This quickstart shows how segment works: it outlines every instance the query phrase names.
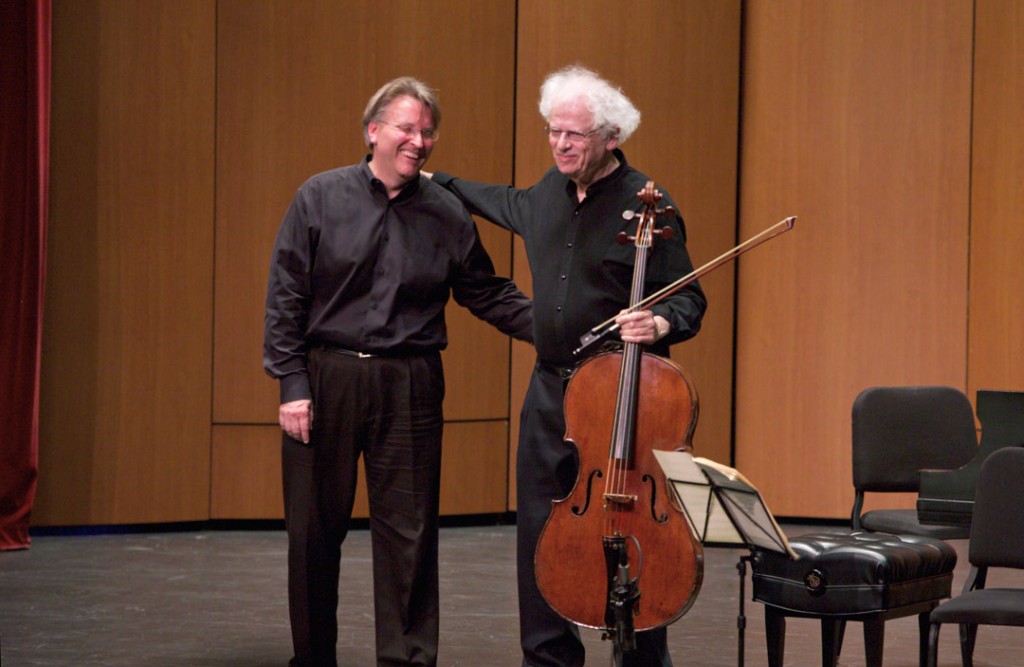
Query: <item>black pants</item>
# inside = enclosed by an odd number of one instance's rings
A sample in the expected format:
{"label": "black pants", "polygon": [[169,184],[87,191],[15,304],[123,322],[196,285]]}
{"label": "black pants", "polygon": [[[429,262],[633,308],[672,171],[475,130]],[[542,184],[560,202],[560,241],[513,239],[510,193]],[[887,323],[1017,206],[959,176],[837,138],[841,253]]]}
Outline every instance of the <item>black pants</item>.
{"label": "black pants", "polygon": [[319,349],[312,351],[309,361],[315,418],[309,446],[284,435],[282,454],[286,526],[289,540],[288,565],[289,608],[295,656],[291,664],[312,667],[335,667],[336,661],[338,591],[341,547],[349,528],[357,480],[357,461],[363,456],[369,500],[374,584],[377,665],[436,665],[438,637],[438,512],[444,384],[440,355],[394,358],[359,358]]}
{"label": "black pants", "polygon": [[[570,493],[578,475],[578,463],[575,449],[563,441],[566,428],[563,408],[564,382],[560,375],[538,365],[532,376],[521,414],[521,424],[517,458],[517,553],[520,631],[524,667],[577,667],[584,664],[585,656],[577,627],[557,614],[543,599],[535,580],[534,561],[537,542],[551,510],[551,500],[564,498]],[[624,664],[639,667],[671,667],[665,627],[635,634],[638,648],[625,654]]]}

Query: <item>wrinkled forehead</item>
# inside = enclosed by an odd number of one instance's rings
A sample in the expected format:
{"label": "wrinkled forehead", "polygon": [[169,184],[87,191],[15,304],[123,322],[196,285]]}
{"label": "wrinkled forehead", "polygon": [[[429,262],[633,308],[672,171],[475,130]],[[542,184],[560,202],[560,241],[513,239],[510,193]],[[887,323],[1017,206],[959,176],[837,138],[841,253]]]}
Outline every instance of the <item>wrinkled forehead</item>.
{"label": "wrinkled forehead", "polygon": [[435,123],[433,113],[429,106],[418,99],[408,95],[400,95],[387,104],[381,113],[381,118],[395,123],[410,123],[433,127]]}
{"label": "wrinkled forehead", "polygon": [[593,129],[594,119],[594,114],[582,99],[559,103],[553,107],[547,120],[550,125],[557,128],[578,131],[588,131]]}

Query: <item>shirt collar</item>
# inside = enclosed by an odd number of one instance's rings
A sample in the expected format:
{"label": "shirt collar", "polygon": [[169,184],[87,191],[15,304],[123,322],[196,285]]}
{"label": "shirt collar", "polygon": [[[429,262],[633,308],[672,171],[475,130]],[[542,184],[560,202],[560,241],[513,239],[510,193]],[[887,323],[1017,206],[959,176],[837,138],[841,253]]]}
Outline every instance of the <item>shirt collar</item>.
{"label": "shirt collar", "polygon": [[[587,190],[588,198],[591,193],[595,193],[605,188],[610,184],[619,180],[622,176],[628,166],[627,161],[621,149],[615,148],[612,152],[619,164],[612,172],[598,180],[590,184]],[[575,201],[577,198],[577,185],[570,179],[566,178],[566,191]]]}
{"label": "shirt collar", "polygon": [[[369,166],[369,164],[373,157],[372,153],[368,153],[364,158],[360,164],[360,170],[365,176],[371,189],[375,192],[381,194],[386,198],[388,197],[387,188],[385,184],[375,176]],[[398,195],[392,201],[396,203],[407,200],[415,194],[420,189],[420,177],[414,179],[404,186]]]}

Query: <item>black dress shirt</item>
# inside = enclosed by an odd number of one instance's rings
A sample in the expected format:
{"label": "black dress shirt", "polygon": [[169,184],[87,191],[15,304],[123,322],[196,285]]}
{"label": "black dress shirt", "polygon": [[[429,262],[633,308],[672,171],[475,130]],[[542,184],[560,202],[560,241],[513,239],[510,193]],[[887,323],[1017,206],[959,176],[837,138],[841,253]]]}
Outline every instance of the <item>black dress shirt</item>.
{"label": "black dress shirt", "polygon": [[[535,347],[540,361],[557,366],[571,366],[581,361],[572,356],[584,333],[628,307],[636,249],[632,243],[622,245],[616,240],[620,230],[635,235],[638,218],[628,221],[622,215],[625,210],[640,211],[644,205],[636,196],[650,179],[628,165],[622,151],[614,151],[621,165],[612,173],[591,185],[583,202],[578,202],[576,184],[552,167],[537,184],[525,189],[469,182],[438,171],[432,180],[457,194],[472,212],[522,236],[533,278]],[[643,292],[646,296],[694,271],[686,246],[683,219],[677,216],[659,216],[657,226],[675,226],[676,235],[668,240],[655,239],[648,261]],[[699,283],[695,282],[651,308],[652,312],[665,318],[671,325],[670,333],[652,346],[653,352],[667,356],[668,345],[693,337],[698,331],[707,303]],[[671,206],[678,211],[669,195],[664,192],[658,207]]]}
{"label": "black dress shirt", "polygon": [[503,332],[525,340],[532,340],[532,310],[530,302],[508,279],[495,276],[493,264],[483,246],[471,217],[455,196],[423,177],[412,181],[395,199],[389,199],[384,185],[371,173],[368,156],[361,163],[317,174],[300,187],[283,220],[275,242],[269,275],[265,321],[264,368],[270,376],[281,379],[281,403],[310,397],[305,351],[313,346],[326,345],[366,353],[394,355],[434,353],[447,346],[444,308],[451,294],[458,303]]}

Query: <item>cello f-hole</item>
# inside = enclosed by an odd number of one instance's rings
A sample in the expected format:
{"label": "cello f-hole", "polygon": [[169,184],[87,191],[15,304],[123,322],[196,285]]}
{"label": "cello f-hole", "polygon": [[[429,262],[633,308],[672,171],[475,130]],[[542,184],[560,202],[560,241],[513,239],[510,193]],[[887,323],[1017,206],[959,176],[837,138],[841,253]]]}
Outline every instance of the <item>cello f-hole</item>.
{"label": "cello f-hole", "polygon": [[642,481],[650,485],[650,510],[652,518],[656,523],[663,524],[667,522],[669,518],[668,513],[663,513],[659,516],[656,511],[657,489],[657,481],[650,475],[646,474],[642,477]]}
{"label": "cello f-hole", "polygon": [[593,482],[595,478],[599,478],[603,476],[603,473],[598,469],[594,469],[588,477],[587,484],[586,501],[584,506],[581,510],[578,505],[573,506],[572,509],[573,514],[577,516],[583,516],[588,510],[593,489]]}

